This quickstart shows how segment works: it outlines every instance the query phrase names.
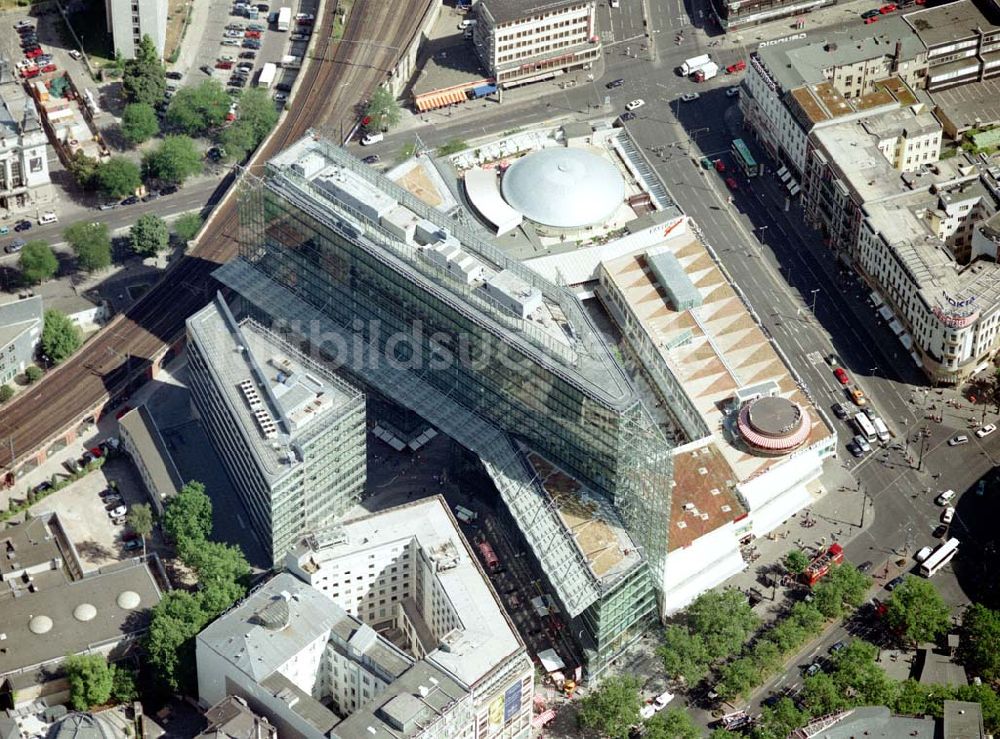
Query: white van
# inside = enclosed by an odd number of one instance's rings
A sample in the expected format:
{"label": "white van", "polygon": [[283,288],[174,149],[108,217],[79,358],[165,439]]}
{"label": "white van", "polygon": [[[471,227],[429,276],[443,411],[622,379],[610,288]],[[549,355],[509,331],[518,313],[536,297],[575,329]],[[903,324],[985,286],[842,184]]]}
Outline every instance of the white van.
{"label": "white van", "polygon": [[951,500],[955,498],[956,494],[954,490],[951,489],[941,492],[937,497],[935,501],[937,505],[942,506],[947,506]]}
{"label": "white van", "polygon": [[465,19],[460,22],[458,26],[459,30],[463,30],[471,28],[477,25],[477,19]]}
{"label": "white van", "polygon": [[38,221],[40,225],[44,225],[57,222],[58,220],[57,216],[54,212],[50,211],[45,213],[41,214]]}
{"label": "white van", "polygon": [[364,136],[361,141],[361,145],[366,146],[371,145],[382,142],[384,139],[384,134],[381,132],[376,132],[374,133],[369,133]]}

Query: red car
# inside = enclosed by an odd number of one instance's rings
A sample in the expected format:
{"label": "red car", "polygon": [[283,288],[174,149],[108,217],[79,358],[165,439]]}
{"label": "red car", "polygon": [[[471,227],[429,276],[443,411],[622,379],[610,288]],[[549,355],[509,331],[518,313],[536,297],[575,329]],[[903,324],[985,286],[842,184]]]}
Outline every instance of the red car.
{"label": "red car", "polygon": [[746,67],[746,64],[744,60],[739,60],[732,65],[727,66],[726,70],[727,74],[730,74],[744,71]]}
{"label": "red car", "polygon": [[887,14],[893,12],[897,10],[897,4],[890,3],[880,7],[879,10],[880,14]]}
{"label": "red car", "polygon": [[99,458],[103,456],[103,450],[99,446],[93,448],[89,450],[92,455],[96,458]]}
{"label": "red car", "polygon": [[215,68],[226,70],[232,69],[233,63],[229,61],[220,61],[215,64]]}
{"label": "red car", "polygon": [[872,24],[878,21],[879,17],[878,16],[874,16],[865,19],[865,24]]}
{"label": "red car", "polygon": [[261,32],[257,31],[249,30],[245,32],[245,38],[252,39],[261,39]]}
{"label": "red car", "polygon": [[24,78],[29,79],[39,75],[40,72],[37,66],[28,67],[21,70],[21,73]]}
{"label": "red car", "polygon": [[33,59],[40,56],[44,53],[41,47],[33,49],[25,53],[26,58]]}
{"label": "red car", "polygon": [[846,386],[850,383],[850,379],[845,370],[839,367],[834,370],[835,375],[841,384]]}
{"label": "red car", "polygon": [[722,173],[726,171],[726,167],[724,161],[721,159],[717,159],[714,163],[715,171]]}
{"label": "red car", "polygon": [[43,67],[39,70],[43,73],[49,73],[57,71],[57,67],[54,63],[50,63]]}
{"label": "red car", "polygon": [[725,180],[727,186],[732,190],[737,190],[739,189],[737,181],[731,177],[727,177]]}

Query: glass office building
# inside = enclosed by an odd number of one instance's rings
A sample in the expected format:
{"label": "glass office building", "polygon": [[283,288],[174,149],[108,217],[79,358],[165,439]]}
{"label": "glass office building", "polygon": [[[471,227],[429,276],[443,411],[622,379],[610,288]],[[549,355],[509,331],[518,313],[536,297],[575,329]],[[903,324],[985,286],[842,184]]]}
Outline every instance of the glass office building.
{"label": "glass office building", "polygon": [[[591,676],[598,672],[624,645],[639,635],[657,612],[652,582],[659,582],[666,551],[670,509],[671,450],[610,348],[596,333],[578,300],[566,289],[548,282],[482,239],[478,233],[434,209],[333,145],[309,136],[270,161],[264,179],[243,176],[241,204],[242,243],[240,257],[216,272],[218,278],[245,299],[249,312],[277,332],[290,334],[354,377],[416,413],[479,455],[569,617],[579,626]],[[523,457],[530,448],[610,500],[639,557],[609,573],[596,572]]]}

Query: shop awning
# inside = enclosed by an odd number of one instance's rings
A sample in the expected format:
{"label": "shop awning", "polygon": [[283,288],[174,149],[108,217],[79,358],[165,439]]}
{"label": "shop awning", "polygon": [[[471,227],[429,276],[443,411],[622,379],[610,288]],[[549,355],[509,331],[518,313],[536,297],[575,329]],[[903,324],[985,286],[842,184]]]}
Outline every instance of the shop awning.
{"label": "shop awning", "polygon": [[913,344],[911,336],[907,333],[904,332],[900,337],[900,341],[907,350],[911,349]]}
{"label": "shop awning", "polygon": [[897,319],[893,319],[889,324],[890,329],[898,336],[904,333],[904,329],[901,323]]}
{"label": "shop awning", "polygon": [[876,291],[871,291],[870,297],[872,301],[874,306],[880,306],[884,302],[882,296]]}
{"label": "shop awning", "polygon": [[468,98],[466,90],[462,89],[457,90],[453,89],[430,93],[414,97],[414,103],[417,109],[422,112],[466,101]]}
{"label": "shop awning", "polygon": [[548,723],[554,719],[556,715],[555,711],[551,709],[548,709],[532,718],[531,723],[532,728],[539,729],[544,727]]}
{"label": "shop awning", "polygon": [[913,351],[909,354],[914,361],[917,366],[922,368],[923,364],[921,359],[919,355],[916,351]]}
{"label": "shop awning", "polygon": [[794,181],[792,185],[789,189],[789,195],[793,196],[797,195],[800,191],[800,187]]}
{"label": "shop awning", "polygon": [[893,314],[892,309],[885,305],[882,305],[878,311],[879,315],[885,320],[888,321],[893,318]]}
{"label": "shop awning", "polygon": [[497,90],[497,85],[493,84],[485,84],[473,88],[472,93],[474,98],[480,98],[495,93]]}
{"label": "shop awning", "polygon": [[565,668],[565,664],[553,649],[546,649],[538,652],[538,657],[544,671],[548,674]]}

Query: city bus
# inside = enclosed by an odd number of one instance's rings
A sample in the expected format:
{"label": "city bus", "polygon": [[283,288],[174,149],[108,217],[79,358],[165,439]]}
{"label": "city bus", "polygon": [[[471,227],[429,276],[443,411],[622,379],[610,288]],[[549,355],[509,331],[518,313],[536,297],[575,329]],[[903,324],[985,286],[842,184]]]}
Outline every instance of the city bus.
{"label": "city bus", "polygon": [[920,574],[925,577],[930,578],[951,561],[957,552],[959,544],[959,540],[955,538],[950,538],[947,542],[939,546],[920,566]]}
{"label": "city bus", "polygon": [[859,412],[854,416],[854,421],[861,435],[868,441],[874,443],[877,439],[877,432],[871,421],[865,413]]}
{"label": "city bus", "polygon": [[757,177],[761,172],[761,166],[754,159],[746,145],[742,139],[737,138],[733,140],[731,150],[735,160],[747,177]]}

